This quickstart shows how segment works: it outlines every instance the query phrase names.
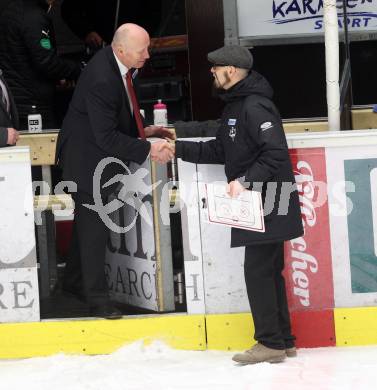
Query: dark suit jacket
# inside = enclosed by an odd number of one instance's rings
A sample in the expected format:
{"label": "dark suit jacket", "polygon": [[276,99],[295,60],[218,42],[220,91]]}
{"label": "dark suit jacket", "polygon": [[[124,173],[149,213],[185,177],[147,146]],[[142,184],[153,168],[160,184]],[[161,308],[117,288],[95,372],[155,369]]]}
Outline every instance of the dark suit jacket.
{"label": "dark suit jacket", "polygon": [[[91,194],[93,190],[93,176],[96,168],[100,161],[107,157],[115,157],[125,162],[134,161],[140,164],[146,159],[150,150],[150,142],[139,139],[136,124],[131,112],[125,87],[116,61],[111,46],[99,51],[88,64],[79,79],[68,111],[59,134],[57,148],[57,158],[59,166],[63,169],[63,179],[77,182],[78,190]],[[107,166],[102,175],[101,183],[104,183],[119,173],[125,173],[124,169],[118,164],[112,164]],[[101,192],[106,194],[106,188]]]}
{"label": "dark suit jacket", "polygon": [[6,108],[1,99],[0,100],[0,147],[7,145],[8,132],[7,128],[12,127],[18,129],[19,127],[19,122],[17,110],[11,93],[5,80],[2,75],[2,71],[0,69],[0,77],[1,81],[5,84],[8,93],[10,104],[10,113],[8,113]]}

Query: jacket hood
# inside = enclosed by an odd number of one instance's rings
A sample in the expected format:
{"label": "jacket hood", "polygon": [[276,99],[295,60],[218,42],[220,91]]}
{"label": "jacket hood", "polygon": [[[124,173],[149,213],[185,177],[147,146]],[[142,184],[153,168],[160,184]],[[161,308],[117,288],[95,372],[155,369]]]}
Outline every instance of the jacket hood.
{"label": "jacket hood", "polygon": [[248,76],[227,90],[223,90],[219,92],[219,97],[226,102],[235,101],[250,95],[259,95],[267,98],[272,100],[273,94],[273,89],[265,78],[256,71],[252,71]]}

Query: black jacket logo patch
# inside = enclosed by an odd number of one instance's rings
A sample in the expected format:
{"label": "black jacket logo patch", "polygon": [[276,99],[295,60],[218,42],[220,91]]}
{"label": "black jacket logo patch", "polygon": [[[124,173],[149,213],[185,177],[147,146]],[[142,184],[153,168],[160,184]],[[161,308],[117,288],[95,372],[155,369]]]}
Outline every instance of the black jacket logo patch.
{"label": "black jacket logo patch", "polygon": [[236,136],[236,132],[237,132],[235,127],[233,126],[232,126],[229,132],[229,136],[232,140],[234,143],[234,139]]}
{"label": "black jacket logo patch", "polygon": [[274,127],[273,123],[268,121],[269,122],[265,122],[260,125],[260,130],[263,131],[267,130],[273,127]]}

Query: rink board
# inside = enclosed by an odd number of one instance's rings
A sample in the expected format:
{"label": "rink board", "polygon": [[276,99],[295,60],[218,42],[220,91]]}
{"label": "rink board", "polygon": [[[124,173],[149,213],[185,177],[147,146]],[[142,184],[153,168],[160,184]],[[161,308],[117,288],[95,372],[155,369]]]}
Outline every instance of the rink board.
{"label": "rink board", "polygon": [[125,345],[136,341],[143,340],[147,343],[159,339],[175,349],[194,350],[206,350],[205,325],[204,316],[199,315],[195,316],[179,315],[173,315],[149,316],[126,318],[115,320],[81,320],[45,321],[38,323],[0,324],[0,358],[22,358],[53,355],[58,353],[75,354],[108,354],[113,352]]}
{"label": "rink board", "polygon": [[336,346],[366,345],[377,344],[377,307],[364,307],[362,308],[354,308],[336,309],[334,312],[336,335]]}
{"label": "rink board", "polygon": [[38,286],[37,263],[33,202],[32,182],[30,166],[30,156],[28,147],[9,147],[0,149],[0,322],[15,322],[40,321],[39,293]]}
{"label": "rink board", "polygon": [[[293,329],[299,348],[377,344],[377,244],[377,160],[377,131],[360,131],[357,135],[350,131],[344,134],[289,135],[288,140],[295,176],[301,189],[301,201],[307,206],[303,215],[305,234],[301,239],[286,244],[287,265],[285,272]],[[214,349],[221,350],[243,350],[253,345],[253,325],[245,292],[242,269],[242,248],[233,249],[229,253],[229,232],[201,226],[201,202],[199,181],[211,177],[213,167],[203,166],[199,171],[194,164],[187,164],[184,171],[179,171],[182,214],[182,229],[188,314],[125,317],[120,320],[112,321],[96,319],[47,321],[36,323],[18,323],[0,324],[0,358],[17,358],[49,355],[61,352],[71,354],[109,354],[124,345],[139,340],[162,340],[174,348],[194,350]],[[310,190],[317,180],[328,185],[328,197],[314,208]],[[337,183],[346,180],[356,182],[357,191],[344,191]],[[354,213],[343,213],[349,209],[350,201],[354,207]],[[220,177],[221,169],[217,166],[216,177]]]}
{"label": "rink board", "polygon": [[[208,349],[221,350],[239,350],[248,349],[256,343],[253,337],[254,329],[252,317],[250,313],[236,313],[238,314],[206,315],[206,321],[207,341]],[[296,344],[298,348],[302,347],[309,348],[335,346],[335,339],[334,316],[332,309],[331,310],[317,311],[296,312],[291,315],[293,333],[297,337]]]}
{"label": "rink board", "polygon": [[[293,330],[299,347],[315,347],[335,345],[337,335],[335,331],[334,312],[341,308],[375,307],[377,301],[377,132],[373,130],[340,132],[327,132],[311,134],[289,134],[287,138],[292,165],[299,192],[302,220],[305,230],[304,236],[286,243],[285,250],[286,267],[284,272]],[[226,349],[241,345],[246,347],[251,345],[252,323],[246,315],[245,322],[239,321],[239,313],[249,313],[249,307],[243,275],[243,248],[230,248],[230,228],[207,223],[202,204],[202,183],[226,180],[223,165],[191,164],[178,160],[182,214],[182,229],[185,264],[185,274],[190,282],[186,287],[188,313],[203,313],[207,319],[208,345]],[[225,333],[228,339],[218,345],[216,334]],[[372,321],[369,326],[377,335],[377,323]],[[357,336],[351,343],[358,345]]]}
{"label": "rink board", "polygon": [[[31,323],[0,324],[0,359],[9,359],[45,356],[61,353],[70,354],[85,354],[90,355],[111,353],[125,345],[142,340],[146,343],[156,340],[161,340],[173,348],[187,350],[231,350],[238,351],[250,348],[256,342],[252,339],[253,325],[251,313],[237,313],[214,315],[160,315],[125,317],[119,320],[104,320],[96,319],[47,321]],[[297,348],[307,348],[335,346],[349,346],[377,344],[377,306],[376,307],[360,308],[300,312],[292,314],[292,328],[297,338],[296,342]]]}

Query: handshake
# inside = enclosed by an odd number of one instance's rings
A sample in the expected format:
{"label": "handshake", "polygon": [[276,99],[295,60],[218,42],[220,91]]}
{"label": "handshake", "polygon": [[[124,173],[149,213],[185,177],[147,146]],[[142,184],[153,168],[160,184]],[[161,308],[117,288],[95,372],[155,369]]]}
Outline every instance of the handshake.
{"label": "handshake", "polygon": [[173,159],[175,155],[175,147],[173,143],[168,141],[162,140],[163,141],[158,141],[151,144],[150,155],[152,161],[162,164],[164,164]]}

